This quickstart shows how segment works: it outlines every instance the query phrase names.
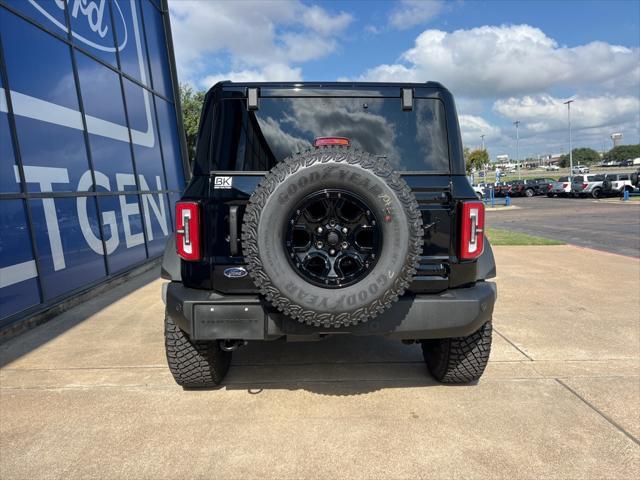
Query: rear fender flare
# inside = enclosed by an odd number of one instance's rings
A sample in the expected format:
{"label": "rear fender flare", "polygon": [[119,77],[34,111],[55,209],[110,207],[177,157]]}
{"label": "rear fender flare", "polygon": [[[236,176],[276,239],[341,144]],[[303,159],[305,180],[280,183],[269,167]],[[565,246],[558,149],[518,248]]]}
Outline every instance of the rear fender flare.
{"label": "rear fender flare", "polygon": [[496,277],[496,266],[492,248],[490,244],[489,240],[485,235],[484,242],[484,248],[483,252],[480,256],[477,261],[476,277],[476,281],[490,279]]}
{"label": "rear fender flare", "polygon": [[167,241],[163,255],[161,267],[161,277],[168,280],[180,282],[182,281],[181,274],[181,267],[180,258],[177,253],[175,245],[175,234],[171,233],[167,238]]}

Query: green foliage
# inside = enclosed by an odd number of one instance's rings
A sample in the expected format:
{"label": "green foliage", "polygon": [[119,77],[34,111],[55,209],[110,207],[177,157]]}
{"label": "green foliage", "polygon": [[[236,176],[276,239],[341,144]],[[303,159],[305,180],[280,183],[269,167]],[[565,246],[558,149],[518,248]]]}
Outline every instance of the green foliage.
{"label": "green foliage", "polygon": [[465,148],[465,158],[466,170],[470,173],[474,167],[476,171],[483,169],[485,164],[489,164],[489,157],[488,153],[486,149],[478,149],[471,151]]}
{"label": "green foliage", "polygon": [[486,228],[485,234],[489,239],[492,246],[513,245],[562,245],[564,242],[546,238],[535,236],[525,234],[509,230],[493,228]]}
{"label": "green foliage", "polygon": [[636,144],[634,145],[623,145],[612,148],[611,150],[604,155],[604,161],[621,161],[638,158],[640,157],[640,144]]}
{"label": "green foliage", "polygon": [[195,158],[197,136],[201,110],[206,92],[200,91],[195,91],[189,86],[185,84],[180,84],[180,95],[182,107],[183,122],[184,126],[188,153],[191,164]]}
{"label": "green foliage", "polygon": [[[596,163],[600,161],[600,156],[598,152],[590,148],[575,148],[572,150],[573,154],[573,165],[590,165]],[[570,155],[566,154],[561,156],[560,162],[560,166],[564,168],[569,167],[570,161],[569,156]]]}

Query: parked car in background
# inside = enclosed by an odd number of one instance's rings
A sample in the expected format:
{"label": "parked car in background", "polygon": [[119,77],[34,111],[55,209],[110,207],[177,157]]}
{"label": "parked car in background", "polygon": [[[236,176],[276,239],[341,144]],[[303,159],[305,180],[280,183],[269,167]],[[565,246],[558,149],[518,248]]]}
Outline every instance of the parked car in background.
{"label": "parked car in background", "polygon": [[504,197],[513,195],[512,194],[513,184],[513,181],[505,182],[504,182],[498,186],[496,186],[495,193],[496,196]]}
{"label": "parked car in background", "polygon": [[478,185],[472,185],[472,187],[478,199],[482,200],[484,195],[484,188]]}
{"label": "parked car in background", "polygon": [[602,185],[602,194],[605,196],[615,196],[622,195],[625,190],[631,192],[635,189],[631,179],[633,174],[627,173],[621,173],[619,174],[608,174],[606,175]]}
{"label": "parked car in background", "polygon": [[603,167],[617,167],[622,166],[622,162],[621,161],[611,160],[609,161],[607,161],[602,164]]}
{"label": "parked car in background", "polygon": [[501,196],[505,196],[508,191],[508,184],[505,182],[497,182],[493,185],[494,195],[494,196],[498,197]]}
{"label": "parked car in background", "polygon": [[605,178],[605,174],[590,174],[585,176],[580,175],[573,177],[572,192],[576,197],[586,197],[590,196],[594,198],[598,198],[602,197],[602,185]]}
{"label": "parked car in background", "polygon": [[530,179],[515,181],[513,183],[511,191],[511,195],[516,196],[521,196],[532,197],[538,195],[542,195],[546,194],[550,183],[554,181],[553,179],[539,178],[537,179]]}
{"label": "parked car in background", "polygon": [[537,178],[539,179],[535,179],[537,183],[538,189],[536,193],[538,195],[543,195],[547,194],[547,193],[551,187],[551,184],[555,182],[557,180],[550,178]]}
{"label": "parked car in background", "polygon": [[561,197],[565,197],[569,195],[571,191],[571,183],[568,176],[560,177],[558,181],[552,182],[550,188],[548,189],[547,196],[550,197],[557,196]]}
{"label": "parked car in background", "polygon": [[584,165],[575,165],[572,170],[572,174],[580,174],[589,173],[589,171],[590,171],[588,167]]}
{"label": "parked car in background", "polygon": [[547,165],[545,168],[546,171],[559,171],[560,169],[561,168],[557,165]]}

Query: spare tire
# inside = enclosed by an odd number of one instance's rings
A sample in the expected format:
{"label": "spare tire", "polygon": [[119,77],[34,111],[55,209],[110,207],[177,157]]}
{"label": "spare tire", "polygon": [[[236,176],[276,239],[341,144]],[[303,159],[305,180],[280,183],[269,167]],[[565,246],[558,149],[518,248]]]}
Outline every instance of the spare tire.
{"label": "spare tire", "polygon": [[260,291],[278,310],[303,323],[325,327],[338,327],[358,324],[374,317],[387,308],[403,294],[415,274],[423,240],[422,220],[415,197],[406,183],[385,160],[352,148],[331,146],[314,149],[295,154],[280,163],[266,175],[252,195],[244,215],[242,229],[242,246],[249,274]]}

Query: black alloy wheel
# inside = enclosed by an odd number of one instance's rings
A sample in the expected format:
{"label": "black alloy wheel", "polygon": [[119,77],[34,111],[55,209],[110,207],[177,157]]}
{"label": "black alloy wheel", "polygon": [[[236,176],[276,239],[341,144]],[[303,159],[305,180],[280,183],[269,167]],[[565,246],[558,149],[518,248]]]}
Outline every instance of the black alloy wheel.
{"label": "black alloy wheel", "polygon": [[382,238],[379,221],[363,199],[351,192],[337,189],[324,189],[308,195],[297,204],[288,222],[285,236],[286,248],[290,261],[299,275],[312,284],[327,288],[343,288],[358,282],[372,270],[378,259],[382,245]]}

